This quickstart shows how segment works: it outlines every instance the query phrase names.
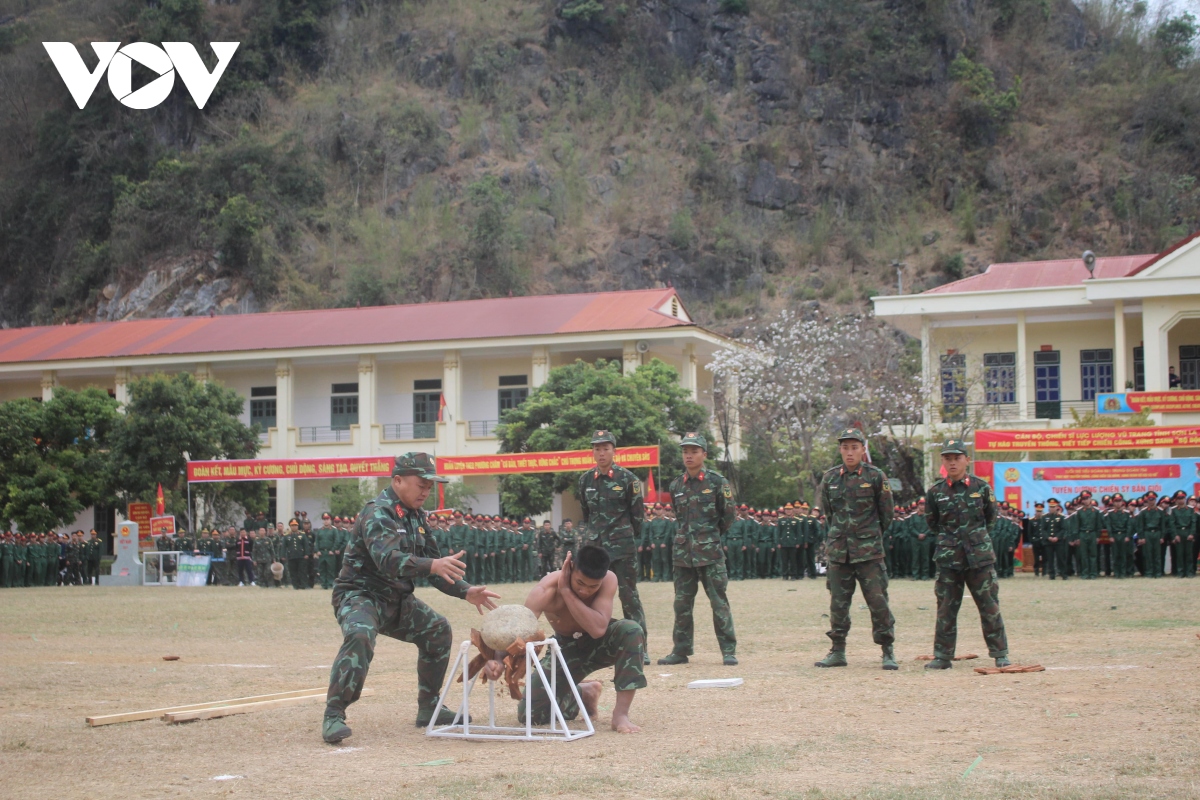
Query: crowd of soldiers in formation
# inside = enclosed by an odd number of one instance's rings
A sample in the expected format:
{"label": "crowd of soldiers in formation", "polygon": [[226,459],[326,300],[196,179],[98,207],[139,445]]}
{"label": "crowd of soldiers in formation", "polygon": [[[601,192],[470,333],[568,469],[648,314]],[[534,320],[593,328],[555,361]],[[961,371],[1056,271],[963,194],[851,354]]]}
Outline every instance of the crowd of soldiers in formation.
{"label": "crowd of soldiers in formation", "polygon": [[50,532],[43,534],[32,533],[26,534],[6,532],[0,540],[0,586],[8,588],[74,585],[97,585],[105,544],[93,528],[86,536],[81,529],[70,534]]}
{"label": "crowd of soldiers in formation", "polygon": [[[1034,574],[1049,577],[1163,577],[1168,553],[1175,577],[1195,577],[1197,555],[1196,540],[1200,530],[1200,495],[1189,497],[1182,491],[1160,498],[1152,491],[1127,502],[1121,494],[1103,495],[1098,503],[1087,490],[1063,505],[1057,498],[1036,505],[1032,517],[1004,502],[990,531],[998,578],[1012,577],[1022,542],[1032,546]],[[321,527],[314,527],[306,513],[297,511],[291,521],[270,526],[262,513],[244,520],[241,530],[233,527],[158,537],[157,550],[211,556],[208,584],[331,589],[356,518],[323,515]],[[573,521],[567,520],[555,530],[548,520],[538,527],[530,520],[456,511],[429,517],[448,552],[466,551],[469,584],[531,582],[558,568],[578,543]],[[823,513],[798,501],[770,511],[741,505],[722,542],[730,580],[778,578],[796,580],[824,575],[823,548],[828,526]],[[95,530],[69,534],[5,534],[0,540],[0,585],[4,588],[97,584],[105,545]],[[907,507],[896,507],[893,522],[884,533],[887,572],[891,577],[930,581],[936,573],[933,557],[937,539],[927,525],[923,498]],[[675,517],[667,504],[648,504],[637,549],[639,581],[672,581]],[[173,559],[165,558],[162,567],[169,581],[176,571]]]}

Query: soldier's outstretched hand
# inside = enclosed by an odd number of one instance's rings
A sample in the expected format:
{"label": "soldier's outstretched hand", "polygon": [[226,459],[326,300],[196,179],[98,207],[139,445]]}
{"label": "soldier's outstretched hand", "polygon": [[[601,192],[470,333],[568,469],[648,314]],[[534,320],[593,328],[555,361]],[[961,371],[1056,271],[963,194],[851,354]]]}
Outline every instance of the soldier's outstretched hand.
{"label": "soldier's outstretched hand", "polygon": [[476,606],[478,612],[482,615],[486,609],[491,610],[497,608],[492,599],[500,599],[500,595],[487,589],[487,586],[473,586],[468,589],[466,599],[471,604]]}
{"label": "soldier's outstretched hand", "polygon": [[432,574],[451,582],[461,579],[465,574],[466,564],[459,559],[466,554],[464,550],[432,561],[430,568]]}

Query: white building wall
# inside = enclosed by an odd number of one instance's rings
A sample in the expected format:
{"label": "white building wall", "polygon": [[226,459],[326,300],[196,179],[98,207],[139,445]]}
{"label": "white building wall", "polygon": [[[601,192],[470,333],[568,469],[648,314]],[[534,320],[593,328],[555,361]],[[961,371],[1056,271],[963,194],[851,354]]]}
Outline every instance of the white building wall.
{"label": "white building wall", "polygon": [[332,383],[354,383],[358,381],[357,360],[343,363],[312,365],[293,362],[294,381],[293,386],[294,404],[294,417],[296,427],[308,427],[312,426],[325,427],[331,425],[331,414],[330,401],[332,394]]}

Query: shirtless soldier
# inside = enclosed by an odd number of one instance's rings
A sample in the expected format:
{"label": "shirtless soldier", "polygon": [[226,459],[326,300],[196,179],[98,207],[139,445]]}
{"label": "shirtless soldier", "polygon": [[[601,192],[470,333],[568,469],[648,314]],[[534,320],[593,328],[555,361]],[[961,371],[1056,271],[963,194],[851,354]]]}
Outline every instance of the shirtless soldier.
{"label": "shirtless soldier", "polygon": [[[618,587],[617,576],[608,569],[610,558],[606,549],[594,544],[584,544],[574,555],[568,553],[560,570],[548,574],[529,592],[524,605],[538,616],[544,614],[554,631],[571,676],[576,680],[581,699],[590,717],[595,718],[602,687],[600,680],[582,680],[599,669],[615,667],[616,700],[611,721],[612,730],[622,733],[636,733],[641,729],[628,718],[635,691],[647,685],[642,668],[644,632],[634,620],[611,618]],[[543,725],[551,720],[551,708],[546,690],[535,670],[529,677],[534,724]],[[566,720],[576,719],[579,711],[569,687],[564,680],[557,685],[558,703]],[[492,659],[483,669],[489,680],[498,680],[503,672],[502,662]],[[548,649],[543,656],[543,667],[549,671],[551,654]],[[519,718],[524,722],[525,704],[519,704]]]}

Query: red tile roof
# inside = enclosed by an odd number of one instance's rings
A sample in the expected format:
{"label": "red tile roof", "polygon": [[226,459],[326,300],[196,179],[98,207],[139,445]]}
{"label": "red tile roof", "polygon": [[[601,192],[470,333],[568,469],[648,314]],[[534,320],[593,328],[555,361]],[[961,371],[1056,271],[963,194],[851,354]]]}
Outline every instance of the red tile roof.
{"label": "red tile roof", "polygon": [[1200,236],[1200,230],[1173,244],[1161,252],[1150,257],[1130,272],[1129,276],[1140,273],[1157,262],[1196,239]]}
{"label": "red tile roof", "polygon": [[0,330],[0,363],[38,362],[148,355],[174,355],[337,346],[353,346],[593,332],[661,329],[695,324],[657,311],[677,293],[672,289],[506,298],[362,308],[260,313],[243,315],[136,320]]}
{"label": "red tile roof", "polygon": [[[1071,286],[1082,283],[1090,277],[1081,258],[1032,262],[1021,262],[993,264],[983,273],[927,290],[924,294],[1000,291]],[[1157,258],[1154,254],[1096,258],[1094,278],[1120,278],[1132,274]]]}

